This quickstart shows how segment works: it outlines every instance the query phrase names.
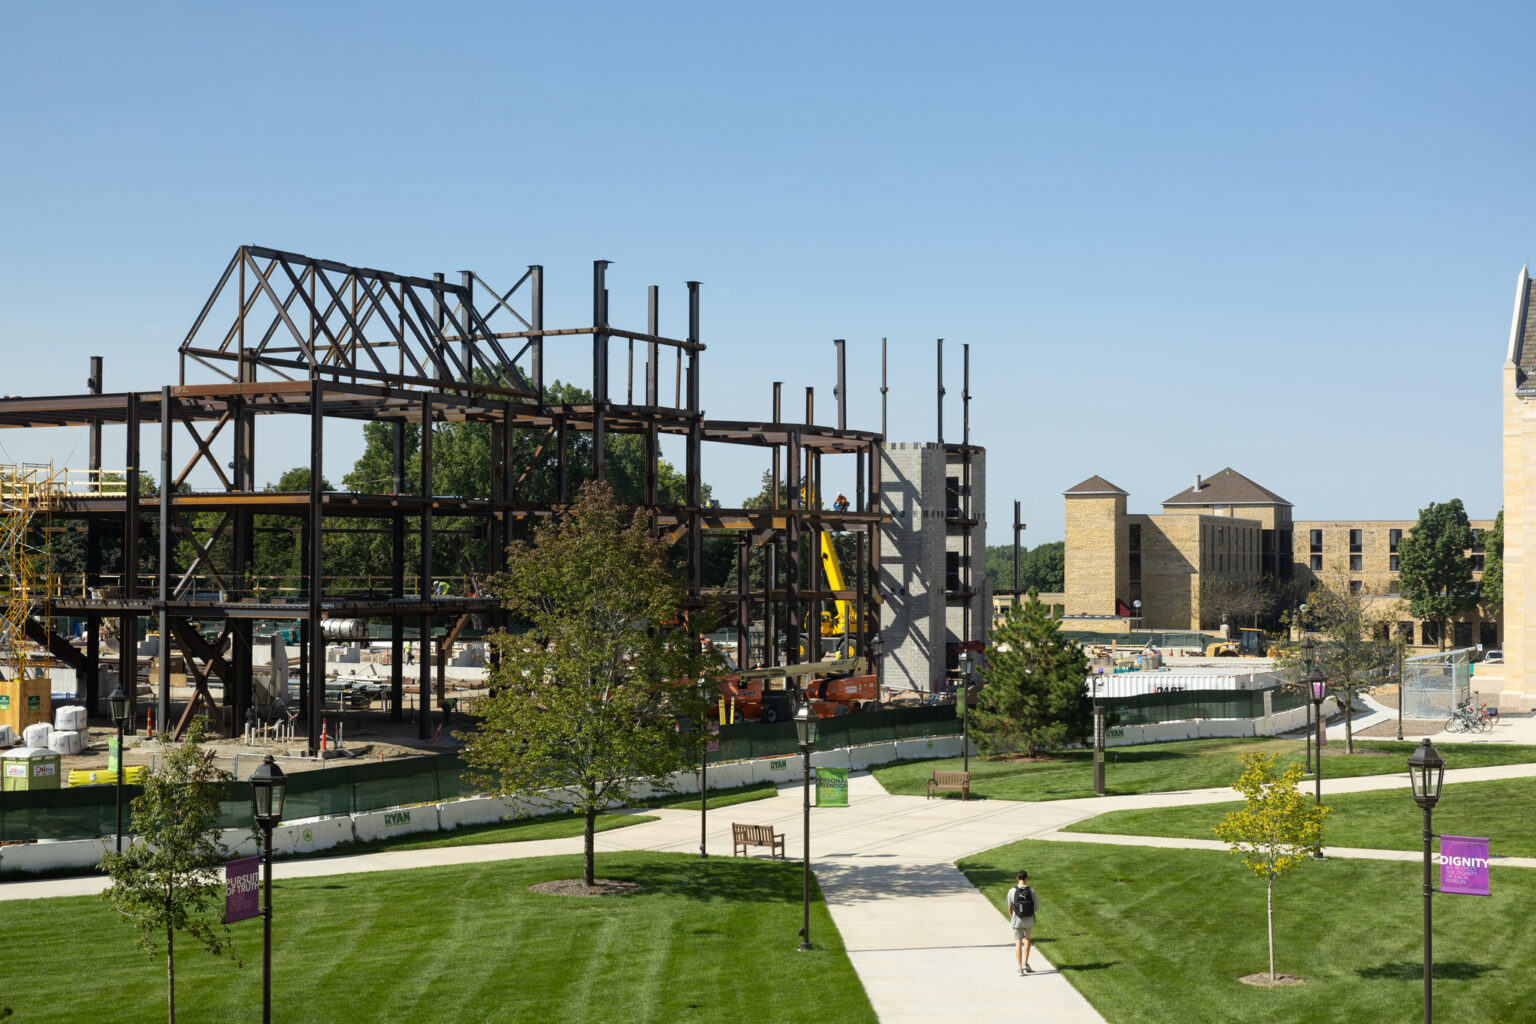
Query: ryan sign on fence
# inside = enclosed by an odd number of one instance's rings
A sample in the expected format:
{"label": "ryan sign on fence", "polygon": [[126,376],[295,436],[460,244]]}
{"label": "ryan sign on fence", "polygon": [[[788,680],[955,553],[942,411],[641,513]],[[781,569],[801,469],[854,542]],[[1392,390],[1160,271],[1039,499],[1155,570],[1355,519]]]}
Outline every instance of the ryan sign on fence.
{"label": "ryan sign on fence", "polygon": [[256,856],[232,860],[226,864],[226,906],[225,923],[231,923],[257,916],[259,912],[258,893],[260,858]]}
{"label": "ryan sign on fence", "polygon": [[1442,835],[1438,859],[1440,866],[1440,892],[1447,893],[1489,896],[1490,892],[1490,878],[1488,849],[1489,839]]}

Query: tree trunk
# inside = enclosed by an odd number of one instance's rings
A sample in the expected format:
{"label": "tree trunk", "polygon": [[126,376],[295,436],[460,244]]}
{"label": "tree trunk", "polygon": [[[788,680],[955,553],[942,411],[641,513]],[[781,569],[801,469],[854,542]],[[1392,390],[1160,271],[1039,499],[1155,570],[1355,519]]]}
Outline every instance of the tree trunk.
{"label": "tree trunk", "polygon": [[167,947],[168,995],[168,1002],[169,1024],[175,1024],[174,987],[173,928],[168,922],[166,927]]}
{"label": "tree trunk", "polygon": [[584,857],[583,878],[584,884],[591,886],[595,884],[594,844],[595,826],[595,821],[597,814],[595,803],[595,794],[590,794],[584,814]]}
{"label": "tree trunk", "polygon": [[1353,754],[1352,713],[1352,689],[1347,687],[1343,691],[1345,699],[1346,754]]}
{"label": "tree trunk", "polygon": [[1269,958],[1269,969],[1270,977],[1272,984],[1276,979],[1274,948],[1273,905],[1273,875],[1267,879],[1267,915]]}

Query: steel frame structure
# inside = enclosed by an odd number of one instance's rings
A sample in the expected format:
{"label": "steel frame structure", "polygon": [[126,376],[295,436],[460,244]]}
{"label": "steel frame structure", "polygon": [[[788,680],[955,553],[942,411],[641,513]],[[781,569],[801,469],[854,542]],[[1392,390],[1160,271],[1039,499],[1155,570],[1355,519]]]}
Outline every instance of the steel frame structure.
{"label": "steel frame structure", "polygon": [[[218,712],[207,682],[219,678],[230,723],[240,723],[251,705],[253,627],[257,619],[297,619],[301,624],[301,689],[311,754],[319,747],[326,657],[321,624],[327,618],[385,619],[391,626],[390,716],[403,718],[403,636],[409,623],[430,639],[433,627],[475,614],[504,621],[495,598],[432,594],[434,517],[470,518],[486,538],[486,573],[501,568],[496,553],[574,497],[567,456],[576,435],[591,435],[593,476],[605,478],[607,439],[618,433],[644,437],[643,501],[656,532],[685,547],[692,599],[723,598],[735,608],[740,651],[746,652],[749,621],[764,619],[768,636],[789,635],[784,661],[799,661],[799,637],[818,635],[820,602],[838,599],[856,603],[859,651],[879,627],[880,433],[847,429],[847,385],[838,342],[837,426],[817,425],[810,388],[803,422],[784,421],[776,383],[771,420],[708,420],[700,407],[699,283],[687,282],[687,337],[658,334],[658,288],[650,286],[646,332],[609,324],[606,260],[593,261],[591,324],[565,329],[544,325],[544,267],[533,264],[504,292],[467,270],[458,279],[409,277],[257,246],[239,247],[180,345],[178,382],[153,391],[103,393],[101,359],[93,356],[87,394],[0,398],[0,428],[87,426],[90,471],[103,481],[103,427],[123,426],[123,479],[112,487],[55,496],[52,516],[85,524],[87,555],[83,594],[51,586],[51,614],[85,616],[88,643],[83,653],[62,640],[41,604],[33,608],[27,634],[79,670],[88,707],[99,714],[102,621],[118,620],[123,653],[119,670],[138,722],[136,633],[141,616],[156,621],[164,655],[174,637],[195,695],[179,712],[171,702],[170,659],[162,655],[153,689],[157,723],[183,729],[200,699]],[[819,494],[822,458],[850,454],[857,460],[857,499],[845,510],[822,509],[793,486],[760,509],[706,507],[701,494],[706,443],[770,448],[775,480],[804,480],[806,494]],[[393,472],[388,491],[358,494],[321,488],[328,420],[387,422],[393,426]],[[492,424],[491,498],[434,495],[432,426],[456,420]],[[389,532],[392,570],[388,595],[326,586],[323,536],[347,519]],[[291,517],[303,538],[303,593],[295,600],[266,600],[249,584],[256,514]],[[309,491],[275,494],[258,490],[253,468],[260,424],[276,414],[309,419]],[[582,343],[592,343],[591,403],[555,404],[544,401],[545,345]],[[857,532],[861,549],[853,589],[831,592],[821,579],[819,557],[802,557],[802,541],[823,530]],[[735,534],[739,585],[730,591],[704,586],[703,538],[714,531]],[[684,502],[662,504],[658,476],[661,434],[685,438]],[[150,533],[153,506],[153,582],[138,564],[103,565],[103,537],[111,530],[132,553]],[[141,494],[141,429],[159,426],[158,495]],[[553,445],[552,503],[524,500],[525,486]],[[419,659],[418,735],[431,736],[431,658]],[[403,437],[408,423],[420,427],[420,480],[408,487]],[[617,340],[629,346],[628,385],[620,401],[611,380],[611,347]],[[417,594],[405,592],[407,521],[420,537]],[[514,460],[515,431],[537,431],[543,441],[526,465]],[[186,484],[200,466],[220,482],[218,491],[188,491]],[[672,402],[662,396],[661,365],[669,352],[674,365]],[[765,588],[747,585],[754,548],[765,569]],[[201,573],[223,592],[217,601],[199,593],[193,582]],[[643,391],[636,402],[635,345],[643,349]],[[210,644],[192,624],[218,622],[221,635]],[[227,430],[232,459],[222,465],[214,445]],[[199,530],[192,516],[216,513],[216,527]],[[177,556],[179,542],[191,542],[192,559]],[[767,663],[780,660],[770,641]]]}

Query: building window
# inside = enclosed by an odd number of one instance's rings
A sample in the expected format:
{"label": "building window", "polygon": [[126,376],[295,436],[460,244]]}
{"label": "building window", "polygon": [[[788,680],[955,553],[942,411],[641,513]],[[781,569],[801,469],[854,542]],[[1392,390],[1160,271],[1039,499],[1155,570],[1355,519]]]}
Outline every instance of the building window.
{"label": "building window", "polygon": [[961,517],[961,488],[960,477],[952,476],[946,478],[946,516],[954,518]]}
{"label": "building window", "polygon": [[1350,571],[1357,572],[1362,571],[1363,559],[1361,555],[1350,555]]}
{"label": "building window", "polygon": [[1396,624],[1396,631],[1398,636],[1411,645],[1414,633],[1414,625],[1412,621],[1406,620],[1399,620]]}
{"label": "building window", "polygon": [[1132,552],[1139,552],[1142,548],[1142,535],[1141,524],[1136,523],[1129,524],[1128,535],[1128,550]]}
{"label": "building window", "polygon": [[1475,554],[1470,557],[1473,570],[1479,572],[1483,571],[1485,560],[1485,554]]}
{"label": "building window", "polygon": [[1472,551],[1477,552],[1481,552],[1485,550],[1482,538],[1483,530],[1474,527],[1471,531],[1472,537]]}
{"label": "building window", "polygon": [[1401,529],[1391,529],[1389,532],[1389,550],[1394,553],[1398,551],[1403,532]]}
{"label": "building window", "polygon": [[1469,622],[1457,621],[1453,625],[1454,646],[1458,648],[1472,647],[1473,642],[1473,624]]}
{"label": "building window", "polygon": [[951,592],[961,591],[960,552],[946,552],[946,589]]}
{"label": "building window", "polygon": [[1486,649],[1496,649],[1499,645],[1497,622],[1487,621],[1479,622],[1479,643]]}
{"label": "building window", "polygon": [[1358,580],[1351,580],[1349,583],[1349,589],[1351,593],[1362,593],[1362,581]]}
{"label": "building window", "polygon": [[1130,582],[1139,584],[1142,577],[1142,557],[1140,551],[1130,552],[1128,559],[1129,564],[1128,573],[1128,578]]}
{"label": "building window", "polygon": [[1438,646],[1439,640],[1439,632],[1437,623],[1426,621],[1421,623],[1420,633],[1422,646]]}
{"label": "building window", "polygon": [[1322,552],[1322,530],[1319,529],[1309,530],[1310,536],[1310,553],[1316,554]]}
{"label": "building window", "polygon": [[1363,531],[1358,529],[1353,529],[1349,531],[1349,549],[1351,553],[1360,553],[1363,549]]}
{"label": "building window", "polygon": [[1317,553],[1310,556],[1310,568],[1314,571],[1321,571],[1323,567],[1323,557]]}
{"label": "building window", "polygon": [[1391,554],[1389,557],[1389,570],[1394,572],[1399,571],[1399,555],[1395,554]]}

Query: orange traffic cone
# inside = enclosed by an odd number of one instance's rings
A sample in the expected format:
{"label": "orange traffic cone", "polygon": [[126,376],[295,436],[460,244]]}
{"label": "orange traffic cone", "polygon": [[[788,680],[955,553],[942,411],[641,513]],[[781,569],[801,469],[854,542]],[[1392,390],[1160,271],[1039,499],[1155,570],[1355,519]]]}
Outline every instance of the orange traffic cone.
{"label": "orange traffic cone", "polygon": [[322,718],[322,734],[320,740],[320,748],[323,752],[328,749],[328,728],[326,720]]}
{"label": "orange traffic cone", "polygon": [[146,739],[152,739],[154,735],[154,709],[150,708],[146,710]]}

